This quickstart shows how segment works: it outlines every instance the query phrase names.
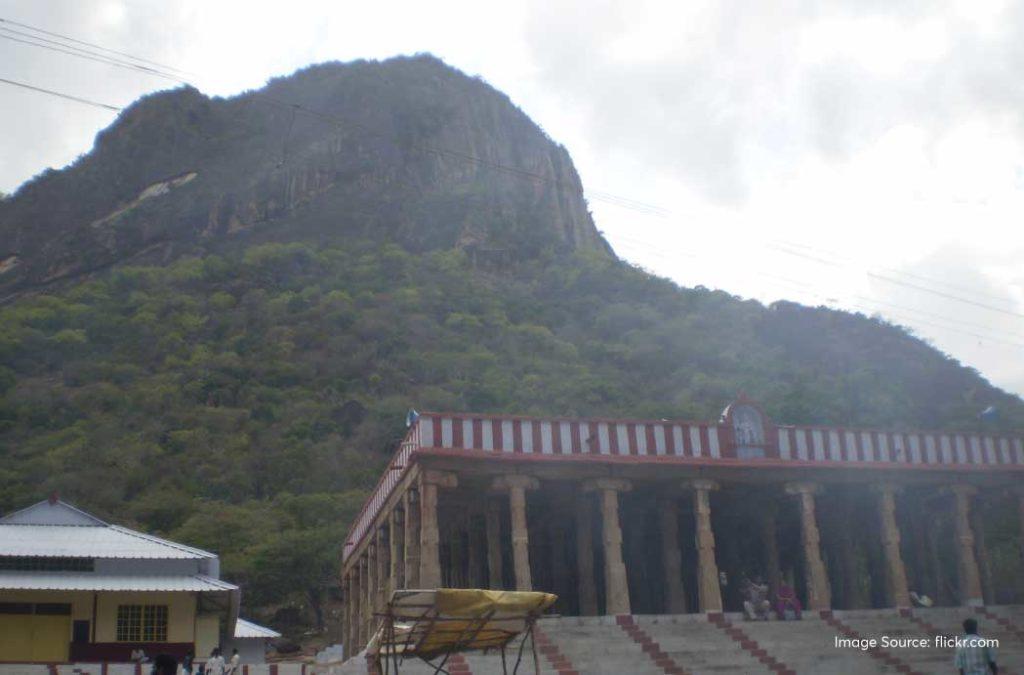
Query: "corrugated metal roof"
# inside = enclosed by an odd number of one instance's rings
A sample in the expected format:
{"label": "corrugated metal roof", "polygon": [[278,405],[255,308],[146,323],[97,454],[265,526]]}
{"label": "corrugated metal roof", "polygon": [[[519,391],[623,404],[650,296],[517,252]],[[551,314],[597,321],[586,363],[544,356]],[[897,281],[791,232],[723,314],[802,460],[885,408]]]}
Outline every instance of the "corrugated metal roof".
{"label": "corrugated metal roof", "polygon": [[268,628],[259,625],[243,619],[239,618],[236,623],[234,634],[234,638],[266,638],[268,639],[280,637],[280,633]]}
{"label": "corrugated metal roof", "polygon": [[90,526],[105,526],[109,524],[100,519],[58,499],[53,499],[39,502],[28,507],[0,518],[0,523],[5,524],[34,525],[67,525]]}
{"label": "corrugated metal roof", "polygon": [[0,589],[9,590],[125,591],[179,591],[183,592],[228,591],[237,590],[237,586],[214,578],[202,575],[102,575],[90,573],[46,572],[6,572],[0,572]]}
{"label": "corrugated metal roof", "polygon": [[8,524],[0,523],[0,556],[67,557],[152,559],[195,559],[216,558],[212,553],[172,542],[114,525],[102,526],[33,525]]}

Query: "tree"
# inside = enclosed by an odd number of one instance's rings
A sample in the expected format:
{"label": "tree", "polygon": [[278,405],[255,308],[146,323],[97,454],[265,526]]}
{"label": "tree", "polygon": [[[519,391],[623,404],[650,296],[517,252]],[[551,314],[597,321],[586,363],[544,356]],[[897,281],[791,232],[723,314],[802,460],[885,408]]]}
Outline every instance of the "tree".
{"label": "tree", "polygon": [[274,536],[260,545],[252,557],[252,583],[257,603],[264,605],[280,602],[288,597],[289,590],[300,589],[314,614],[316,628],[322,632],[325,626],[324,607],[326,593],[331,586],[336,585],[343,534],[338,527],[283,532]]}

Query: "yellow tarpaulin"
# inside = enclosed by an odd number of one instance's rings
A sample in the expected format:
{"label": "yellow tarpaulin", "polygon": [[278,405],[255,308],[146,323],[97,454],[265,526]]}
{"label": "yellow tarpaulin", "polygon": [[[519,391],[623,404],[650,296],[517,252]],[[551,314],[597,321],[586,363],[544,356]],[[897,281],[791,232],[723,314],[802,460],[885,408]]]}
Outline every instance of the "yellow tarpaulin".
{"label": "yellow tarpaulin", "polygon": [[525,630],[558,598],[554,594],[539,592],[522,592],[475,589],[439,589],[435,590],[403,590],[395,591],[386,609],[381,626],[368,647],[368,653],[386,657],[390,655],[415,656],[429,660],[441,654],[503,647]]}

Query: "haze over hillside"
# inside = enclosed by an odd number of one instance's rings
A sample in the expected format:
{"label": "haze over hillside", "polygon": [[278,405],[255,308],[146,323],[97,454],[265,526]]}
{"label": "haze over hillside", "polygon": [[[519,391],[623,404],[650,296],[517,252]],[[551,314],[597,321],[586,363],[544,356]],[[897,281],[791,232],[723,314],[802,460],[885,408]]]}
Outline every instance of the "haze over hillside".
{"label": "haze over hillside", "polygon": [[[291,601],[323,611],[335,574],[340,538],[393,447],[408,408],[552,414],[712,419],[739,390],[751,395],[779,422],[891,427],[976,428],[980,409],[996,404],[1001,427],[1024,427],[1024,403],[900,329],[866,317],[784,303],[767,307],[701,288],[683,289],[617,260],[592,222],[570,156],[500,93],[429,56],[314,66],[238,98],[210,100],[191,88],[157,94],[137,102],[97,139],[95,150],[67,170],[46,173],[0,204],[0,447],[0,512],[22,505],[55,488],[86,509],[222,553],[226,576],[246,583],[248,613],[267,620]],[[312,622],[316,613],[283,613],[275,621]]]}

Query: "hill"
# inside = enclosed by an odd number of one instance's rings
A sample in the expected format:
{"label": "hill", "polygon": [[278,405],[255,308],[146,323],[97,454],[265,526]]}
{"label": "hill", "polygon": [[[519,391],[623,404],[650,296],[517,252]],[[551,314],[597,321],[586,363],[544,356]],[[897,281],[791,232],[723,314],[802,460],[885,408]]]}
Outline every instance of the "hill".
{"label": "hill", "polygon": [[500,93],[428,56],[386,61],[315,66],[233,99],[209,99],[189,88],[153,95],[136,103],[97,138],[95,150],[67,169],[45,173],[0,204],[0,402],[0,512],[26,504],[55,489],[90,511],[223,554],[225,577],[244,583],[246,612],[276,625],[320,622],[330,602],[341,539],[401,434],[407,408],[573,415],[710,418],[740,389],[763,403],[768,414],[784,422],[973,429],[979,409],[995,403],[1006,427],[1024,427],[1024,404],[914,336],[874,318],[781,302],[768,307],[705,288],[681,288],[617,260],[592,223],[570,157]]}
{"label": "hill", "polygon": [[264,89],[228,99],[210,99],[188,87],[147,96],[124,111],[110,128],[98,134],[93,151],[63,171],[48,171],[19,189],[13,199],[0,201],[0,297],[66,280],[133,259],[163,260],[204,250],[223,236],[246,239],[276,237],[276,228],[257,227],[291,217],[285,237],[369,235],[402,243],[408,250],[423,251],[458,246],[502,248],[509,257],[534,255],[544,248],[608,250],[581,201],[582,187],[566,150],[556,145],[501,93],[425,55],[380,63],[324,64],[270,82]]}

